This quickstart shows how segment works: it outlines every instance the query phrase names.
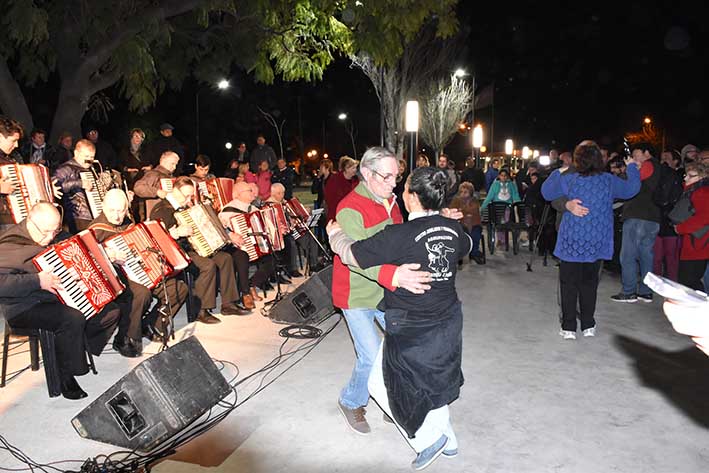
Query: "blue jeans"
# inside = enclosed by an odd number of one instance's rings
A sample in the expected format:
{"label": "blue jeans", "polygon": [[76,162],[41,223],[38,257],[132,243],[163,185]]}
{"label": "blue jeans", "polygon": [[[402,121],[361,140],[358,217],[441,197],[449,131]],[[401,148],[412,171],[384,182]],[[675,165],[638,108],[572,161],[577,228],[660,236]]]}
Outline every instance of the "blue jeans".
{"label": "blue jeans", "polygon": [[356,354],[355,366],[348,384],[341,390],[340,401],[346,408],[353,409],[367,405],[369,399],[368,382],[369,376],[381,342],[381,337],[375,323],[375,319],[382,328],[385,328],[384,313],[375,309],[342,309],[353,341]]}
{"label": "blue jeans", "polygon": [[[659,230],[659,223],[638,219],[628,219],[623,223],[622,232],[622,244],[620,254],[620,261],[622,269],[622,289],[624,294],[651,294],[652,290],[643,283],[644,276],[653,269],[654,243]],[[640,279],[638,282],[638,269],[640,273]]]}
{"label": "blue jeans", "polygon": [[480,248],[480,244],[482,233],[482,226],[477,225],[472,227],[470,231],[466,231],[472,240],[472,247],[469,256],[482,256],[482,255],[479,249]]}

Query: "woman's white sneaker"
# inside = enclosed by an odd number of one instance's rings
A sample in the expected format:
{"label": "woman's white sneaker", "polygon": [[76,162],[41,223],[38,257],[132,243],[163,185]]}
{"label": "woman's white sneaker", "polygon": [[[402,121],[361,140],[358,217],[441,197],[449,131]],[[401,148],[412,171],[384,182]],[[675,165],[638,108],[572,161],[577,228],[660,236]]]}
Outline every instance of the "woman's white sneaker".
{"label": "woman's white sneaker", "polygon": [[575,340],[576,336],[575,332],[571,331],[564,330],[560,330],[559,335],[565,340]]}

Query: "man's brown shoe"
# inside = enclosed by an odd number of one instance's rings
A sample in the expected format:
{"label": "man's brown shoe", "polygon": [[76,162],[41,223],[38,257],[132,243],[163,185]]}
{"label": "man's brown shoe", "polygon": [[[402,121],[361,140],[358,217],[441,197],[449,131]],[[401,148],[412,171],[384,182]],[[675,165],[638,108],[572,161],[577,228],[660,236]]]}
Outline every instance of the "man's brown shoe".
{"label": "man's brown shoe", "polygon": [[253,297],[249,294],[244,294],[242,297],[242,302],[243,306],[247,309],[254,309],[255,305]]}
{"label": "man's brown shoe", "polygon": [[250,294],[254,301],[259,301],[263,300],[263,298],[259,296],[255,287],[251,287],[250,290]]}
{"label": "man's brown shoe", "polygon": [[221,320],[212,315],[208,310],[204,309],[199,312],[196,321],[207,324],[214,324],[221,323]]}
{"label": "man's brown shoe", "polygon": [[222,306],[220,314],[226,316],[235,315],[242,316],[251,314],[251,310],[237,306],[236,304],[231,303]]}
{"label": "man's brown shoe", "polygon": [[370,427],[365,417],[366,411],[364,407],[359,407],[354,409],[350,409],[345,406],[338,400],[338,406],[348,425],[353,431],[361,435],[365,435],[371,432]]}

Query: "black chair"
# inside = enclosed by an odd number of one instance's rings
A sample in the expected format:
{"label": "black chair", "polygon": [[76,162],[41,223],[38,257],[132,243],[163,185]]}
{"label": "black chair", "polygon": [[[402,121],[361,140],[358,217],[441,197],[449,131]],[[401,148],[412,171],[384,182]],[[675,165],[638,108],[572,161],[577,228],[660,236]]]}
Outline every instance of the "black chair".
{"label": "black chair", "polygon": [[[529,209],[523,202],[517,202],[512,205],[508,225],[512,233],[513,245],[513,254],[518,254],[519,250],[519,238],[521,233],[525,231],[530,235],[530,226],[527,222],[527,213]],[[530,250],[533,249],[532,236],[529,235]]]}
{"label": "black chair", "polygon": [[[4,328],[3,351],[2,370],[0,374],[0,388],[5,386],[7,373],[7,363],[10,345],[24,343],[23,341],[10,341],[11,336],[21,336],[29,338],[31,367],[32,371],[37,371],[39,368],[39,348],[41,347],[46,382],[49,396],[54,397],[61,395],[61,381],[56,357],[55,340],[55,336],[53,332],[47,330],[37,329],[13,328],[5,321]],[[88,361],[91,371],[95,374],[97,374],[92,354],[87,351]]]}
{"label": "black chair", "polygon": [[506,251],[509,251],[509,233],[512,228],[504,219],[508,209],[511,209],[511,205],[503,202],[491,202],[488,206],[488,245],[491,256],[493,253],[494,255],[496,239],[496,232],[505,232],[505,245]]}

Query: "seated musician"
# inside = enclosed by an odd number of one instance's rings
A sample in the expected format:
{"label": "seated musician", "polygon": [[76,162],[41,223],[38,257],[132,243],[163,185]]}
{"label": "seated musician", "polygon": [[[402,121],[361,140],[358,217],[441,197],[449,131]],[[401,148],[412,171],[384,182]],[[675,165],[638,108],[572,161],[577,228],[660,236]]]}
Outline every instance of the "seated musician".
{"label": "seated musician", "polygon": [[[298,270],[299,265],[298,260],[298,251],[297,246],[300,246],[305,252],[310,271],[317,271],[322,268],[318,258],[319,251],[318,244],[310,233],[306,233],[297,240],[289,233],[284,236],[286,246],[284,251],[285,253],[285,258],[288,263],[288,273],[293,277],[301,277],[302,275]],[[283,204],[286,190],[282,184],[278,183],[274,183],[271,187],[271,197],[266,201]],[[286,218],[292,222],[296,217],[286,213]]]}
{"label": "seated musician", "polygon": [[200,154],[195,157],[195,169],[194,173],[189,176],[194,181],[199,183],[215,177],[210,171],[211,165],[211,160],[208,155]]}
{"label": "seated musician", "polygon": [[145,220],[150,214],[152,207],[158,203],[160,199],[165,199],[168,192],[161,188],[161,179],[172,179],[176,168],[180,158],[175,152],[170,151],[166,151],[159,157],[159,165],[152,169],[147,171],[140,179],[135,182],[133,190],[137,196],[145,201],[145,211],[141,206],[141,221]]}
{"label": "seated musician", "polygon": [[153,208],[149,218],[155,220],[160,219],[171,234],[183,247],[192,260],[199,272],[195,282],[194,294],[200,308],[197,320],[203,323],[212,324],[222,322],[211,314],[211,309],[216,308],[217,271],[219,277],[221,300],[221,315],[248,315],[251,311],[240,307],[234,303],[239,300],[232,260],[229,254],[223,251],[218,251],[209,257],[200,256],[184,238],[192,234],[192,228],[185,225],[178,226],[177,220],[174,214],[179,209],[190,207],[196,187],[190,177],[181,177],[176,180],[172,191]]}
{"label": "seated musician", "polygon": [[[127,289],[115,301],[121,309],[122,316],[118,326],[118,331],[114,339],[113,348],[125,357],[136,357],[142,355],[142,345],[141,334],[144,333],[147,338],[153,339],[156,328],[161,332],[163,328],[159,318],[162,313],[174,317],[186,299],[188,292],[186,284],[175,277],[168,278],[155,287],[152,291],[146,287],[125,277],[119,269],[118,274]],[[134,223],[127,217],[130,206],[126,193],[119,189],[112,189],[107,192],[103,201],[103,211],[88,227],[93,230],[97,240],[102,243],[107,239],[130,228]],[[126,262],[128,256],[111,247],[107,247],[106,252],[113,263],[118,266]],[[153,297],[161,301],[148,313]]]}
{"label": "seated musician", "polygon": [[[62,395],[68,399],[80,399],[88,396],[73,377],[86,374],[89,369],[85,353],[86,349],[95,355],[99,355],[114,331],[119,318],[119,308],[113,303],[106,305],[101,312],[87,320],[81,312],[61,303],[53,293],[60,285],[60,278],[48,271],[38,272],[31,259],[45,249],[61,230],[61,218],[57,209],[49,203],[38,203],[31,209],[27,218],[19,224],[13,226],[0,236],[0,313],[12,328],[43,329],[54,332],[56,355],[60,374]],[[84,343],[84,333],[89,347]]]}
{"label": "seated musician", "polygon": [[246,213],[258,210],[252,204],[256,196],[253,185],[242,181],[235,183],[233,190],[233,200],[228,203],[218,215],[235,246],[231,251],[235,269],[238,274],[239,289],[245,306],[252,305],[254,300],[259,301],[264,299],[258,295],[256,288],[266,289],[269,285],[268,281],[271,276],[275,274],[273,259],[271,255],[264,255],[256,261],[258,267],[250,281],[248,276],[249,258],[247,253],[241,249],[244,243],[243,236],[231,228],[231,218],[238,213]]}
{"label": "seated musician", "polygon": [[[23,134],[23,129],[19,122],[0,115],[0,165],[17,163],[13,156],[11,156]],[[14,186],[9,182],[4,179],[0,179],[0,232],[10,227],[15,223],[9,206],[7,205],[6,196],[14,191]]]}
{"label": "seated musician", "polygon": [[86,229],[92,220],[92,215],[90,209],[86,192],[92,190],[93,186],[91,181],[83,180],[80,173],[89,171],[94,161],[95,145],[88,140],[82,139],[77,142],[73,153],[73,158],[58,167],[53,176],[63,193],[62,205],[64,209],[64,218],[69,232],[74,234]]}

